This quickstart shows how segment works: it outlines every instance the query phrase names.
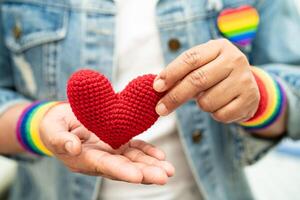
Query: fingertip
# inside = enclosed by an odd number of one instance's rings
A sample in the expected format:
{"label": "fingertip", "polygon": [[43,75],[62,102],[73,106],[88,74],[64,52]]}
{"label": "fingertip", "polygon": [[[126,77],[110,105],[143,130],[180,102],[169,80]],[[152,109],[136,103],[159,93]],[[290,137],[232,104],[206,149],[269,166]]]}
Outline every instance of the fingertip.
{"label": "fingertip", "polygon": [[167,113],[169,113],[167,108],[165,104],[163,103],[158,103],[158,104],[155,109],[156,113],[161,116],[165,116],[169,114]]}
{"label": "fingertip", "polygon": [[168,179],[168,177],[165,171],[159,167],[151,166],[147,167],[145,167],[143,171],[144,173],[144,180],[142,180],[146,183],[151,183],[159,185],[165,185],[167,183]]}
{"label": "fingertip", "polygon": [[149,155],[155,157],[157,159],[162,161],[165,160],[166,156],[164,152],[162,150],[155,148],[151,148],[148,153]]}
{"label": "fingertip", "polygon": [[69,153],[71,153],[73,149],[73,142],[71,141],[67,141],[65,144],[65,150]]}
{"label": "fingertip", "polygon": [[72,156],[76,156],[80,154],[81,152],[81,142],[77,141],[76,139],[74,139],[67,141],[65,144],[65,149],[68,154]]}
{"label": "fingertip", "polygon": [[154,81],[154,82],[159,79],[160,79],[160,75],[159,74],[155,76]]}
{"label": "fingertip", "polygon": [[166,161],[163,161],[163,165],[162,163],[164,170],[165,168],[166,174],[167,172],[168,177],[172,177],[175,173],[175,167],[170,163]]}
{"label": "fingertip", "polygon": [[158,92],[164,92],[166,89],[166,85],[165,80],[162,79],[158,76],[157,76],[153,83],[153,89],[157,91]]}

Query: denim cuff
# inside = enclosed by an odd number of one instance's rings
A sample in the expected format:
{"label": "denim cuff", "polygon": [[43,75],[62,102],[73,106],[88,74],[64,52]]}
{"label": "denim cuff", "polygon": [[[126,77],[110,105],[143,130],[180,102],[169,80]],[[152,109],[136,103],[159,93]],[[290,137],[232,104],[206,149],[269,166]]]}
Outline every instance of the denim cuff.
{"label": "denim cuff", "polygon": [[259,138],[248,132],[242,127],[239,126],[237,127],[240,139],[240,146],[242,150],[240,153],[240,156],[239,161],[242,166],[246,166],[251,165],[255,163],[265,156],[266,154],[280,142],[282,138],[275,139]]}
{"label": "denim cuff", "polygon": [[287,108],[287,136],[292,139],[296,140],[300,140],[300,111],[299,107],[300,103],[300,68],[297,66],[286,65],[280,64],[268,64],[270,65],[265,65],[264,68],[271,76],[273,76],[277,77],[280,81],[285,91],[286,91],[288,107]]}
{"label": "denim cuff", "polygon": [[[5,89],[0,89],[0,116],[8,109],[13,106],[20,103],[30,102],[30,100],[19,94],[13,91]],[[16,161],[25,162],[32,162],[36,161],[40,159],[38,156],[35,156],[25,153],[21,154],[11,155],[4,155],[5,157],[16,160]]]}
{"label": "denim cuff", "polygon": [[300,107],[299,109],[300,101],[300,97],[294,94],[288,86],[284,81],[281,81],[282,85],[284,88],[286,92],[287,96],[287,101],[288,105],[287,110],[287,134],[291,139],[298,140],[300,139]]}
{"label": "denim cuff", "polygon": [[17,104],[26,102],[30,102],[30,100],[17,93],[16,92],[4,89],[0,89],[0,116],[9,108]]}

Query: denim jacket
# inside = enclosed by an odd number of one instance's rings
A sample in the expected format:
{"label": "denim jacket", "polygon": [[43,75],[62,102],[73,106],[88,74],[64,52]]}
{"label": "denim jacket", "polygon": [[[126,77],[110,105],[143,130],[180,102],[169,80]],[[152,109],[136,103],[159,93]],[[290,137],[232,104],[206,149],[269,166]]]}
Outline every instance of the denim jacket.
{"label": "denim jacket", "polygon": [[[113,0],[0,0],[0,112],[2,113],[9,107],[19,102],[35,99],[50,99],[61,100],[66,98],[65,85],[70,74],[83,66],[101,71],[106,76],[113,80],[115,71],[114,60],[114,46],[116,5]],[[300,120],[300,112],[297,106],[300,102],[300,39],[300,18],[293,0],[219,0],[219,4],[211,0],[160,0],[156,7],[157,20],[165,62],[168,63],[185,50],[194,46],[222,36],[218,30],[215,20],[222,9],[232,8],[247,4],[256,7],[260,15],[260,25],[255,38],[250,45],[245,48],[241,49],[248,57],[251,64],[264,68],[272,75],[281,79],[288,94],[288,128],[286,136],[295,139],[300,138],[300,129],[297,124]],[[221,200],[242,200],[253,199],[243,171],[243,167],[256,161],[279,141],[256,138],[236,125],[224,125],[213,120],[210,115],[200,110],[194,102],[190,101],[176,110],[181,140],[192,172],[204,199]],[[17,178],[12,189],[11,198],[17,200],[21,199],[26,200],[38,199],[47,200],[80,200],[95,199],[99,191],[100,178],[71,173],[63,165],[53,158],[41,158],[25,155],[15,155],[16,159],[20,160]],[[170,48],[169,42],[176,39],[178,48]]]}

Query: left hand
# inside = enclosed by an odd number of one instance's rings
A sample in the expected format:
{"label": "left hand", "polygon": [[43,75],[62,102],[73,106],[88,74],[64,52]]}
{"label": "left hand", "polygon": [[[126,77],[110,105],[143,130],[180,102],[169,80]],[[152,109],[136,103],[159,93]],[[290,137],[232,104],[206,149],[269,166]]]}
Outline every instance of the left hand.
{"label": "left hand", "polygon": [[70,171],[87,175],[100,176],[115,180],[133,183],[152,184],[162,185],[167,183],[169,177],[173,176],[175,170],[172,164],[166,161],[164,152],[148,143],[138,140],[133,140],[116,150],[112,149],[109,145],[100,140],[96,135],[88,130],[77,120],[68,103],[64,103],[55,106],[50,109],[43,118],[40,127],[40,135],[42,140],[45,145]]}
{"label": "left hand", "polygon": [[202,110],[210,113],[215,120],[226,123],[245,121],[253,116],[258,108],[260,97],[259,91],[254,76],[252,75],[251,68],[245,55],[229,41],[225,39],[213,40],[192,48],[182,54],[169,64],[156,78],[153,86],[156,91],[161,92],[167,91],[165,95],[159,102],[156,108],[157,113],[162,116],[167,115],[175,109],[190,99],[195,98],[199,106]]}

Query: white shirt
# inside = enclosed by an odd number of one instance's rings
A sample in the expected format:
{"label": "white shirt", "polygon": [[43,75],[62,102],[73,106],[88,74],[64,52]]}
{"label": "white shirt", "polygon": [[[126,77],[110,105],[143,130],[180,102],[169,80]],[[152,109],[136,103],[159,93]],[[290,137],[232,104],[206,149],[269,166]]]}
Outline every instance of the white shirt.
{"label": "white shirt", "polygon": [[[128,82],[139,75],[150,73],[158,74],[163,69],[164,63],[162,51],[160,43],[159,33],[157,28],[155,14],[157,0],[115,0],[118,10],[116,20],[116,38],[117,74],[116,81],[113,83],[116,90],[120,91],[126,86]],[[165,151],[169,162],[174,164],[176,171],[175,176],[171,178],[167,184],[163,186],[147,185],[138,185],[104,179],[101,188],[99,198],[103,200],[138,200],[142,199],[146,200],[155,199],[167,200],[172,199],[199,200],[200,196],[195,182],[187,162],[178,136],[175,117],[175,114],[172,114],[167,117],[160,118],[152,127],[136,138],[139,138],[152,143]]]}

